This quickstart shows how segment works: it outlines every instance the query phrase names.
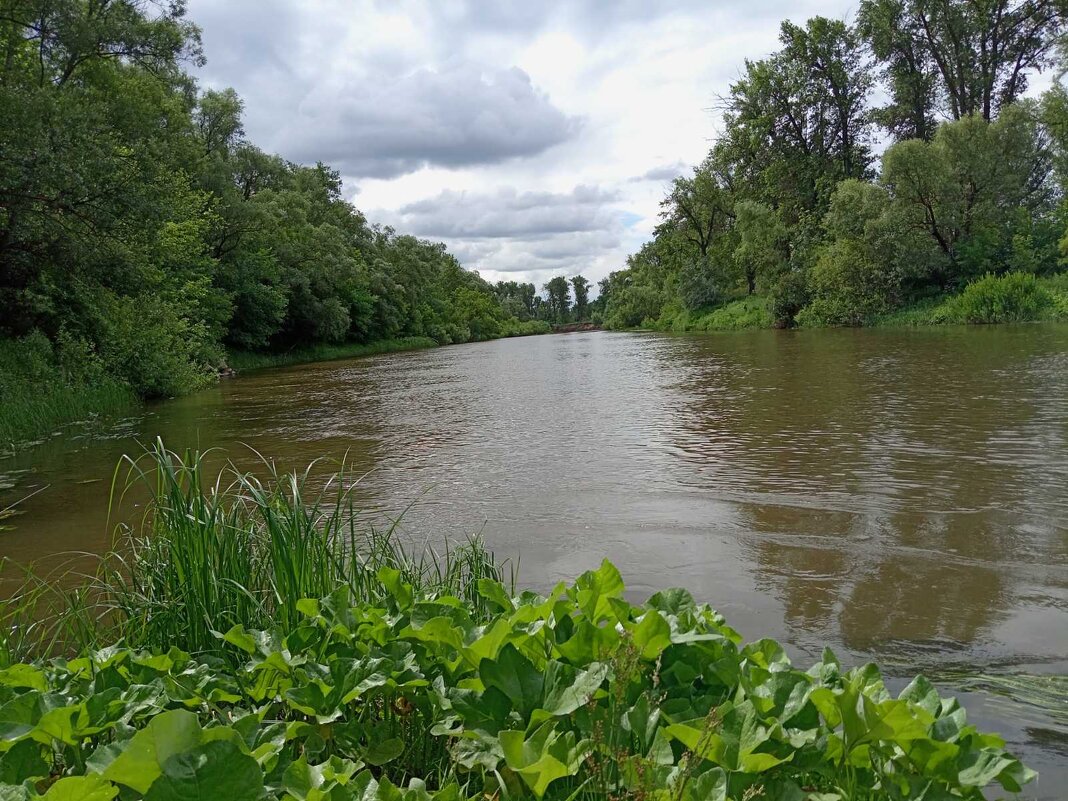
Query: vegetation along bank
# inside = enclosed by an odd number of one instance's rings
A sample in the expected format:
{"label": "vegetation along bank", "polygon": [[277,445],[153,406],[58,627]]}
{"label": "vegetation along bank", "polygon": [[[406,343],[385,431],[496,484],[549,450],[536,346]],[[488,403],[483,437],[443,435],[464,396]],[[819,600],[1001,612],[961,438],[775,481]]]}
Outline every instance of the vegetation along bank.
{"label": "vegetation along bank", "polygon": [[441,245],[370,224],[343,196],[340,175],[326,165],[302,166],[258,149],[242,132],[242,100],[231,90],[202,92],[184,68],[203,62],[199,31],[184,15],[184,4],[62,1],[6,3],[0,19],[0,270],[0,447],[47,433],[61,423],[129,409],[140,399],[174,396],[207,386],[229,365],[249,366],[406,348],[416,341],[445,344],[548,331],[571,310],[539,296],[533,284],[504,283],[494,286],[465,268]]}
{"label": "vegetation along bank", "polygon": [[[652,239],[601,284],[594,311],[608,327],[707,330],[764,327],[963,323],[1068,319],[1068,285],[1064,276],[1068,227],[1068,94],[1061,80],[1066,64],[1058,44],[1064,29],[1064,5],[1052,0],[998,1],[986,4],[937,0],[863,0],[851,21],[815,17],[802,24],[782,22],[778,50],[763,59],[747,60],[720,105],[724,114],[714,146],[692,174],[676,179],[662,202],[661,221]],[[1053,76],[1051,87],[1036,97],[1027,95],[1029,81],[1041,70]]]}

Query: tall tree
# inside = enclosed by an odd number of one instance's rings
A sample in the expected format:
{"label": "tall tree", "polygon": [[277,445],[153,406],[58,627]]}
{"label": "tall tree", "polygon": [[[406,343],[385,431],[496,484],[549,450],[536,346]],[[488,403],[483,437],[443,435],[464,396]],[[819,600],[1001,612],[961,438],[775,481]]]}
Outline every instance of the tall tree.
{"label": "tall tree", "polygon": [[661,217],[667,225],[679,232],[683,238],[692,245],[696,257],[706,259],[714,241],[729,225],[732,215],[730,193],[722,186],[710,164],[706,162],[694,170],[692,176],[674,178],[671,191],[661,203]]}
{"label": "tall tree", "polygon": [[561,323],[567,321],[570,310],[570,284],[565,276],[555,276],[543,286],[547,296],[547,301],[551,318],[554,322]]}
{"label": "tall tree", "polygon": [[588,319],[589,315],[589,289],[591,284],[586,278],[581,275],[577,275],[571,278],[571,283],[574,293],[574,316],[576,321],[583,321]]}
{"label": "tall tree", "polygon": [[[60,324],[60,308],[77,301],[79,278],[92,285],[128,283],[134,270],[123,269],[149,232],[157,230],[177,209],[169,200],[184,191],[178,168],[188,126],[189,79],[179,71],[183,60],[200,61],[199,31],[184,19],[184,3],[154,4],[124,0],[97,0],[93,2],[12,0],[3,4],[0,19],[0,247],[0,329],[17,334],[39,326],[54,334]],[[204,211],[185,206],[192,215]]]}
{"label": "tall tree", "polygon": [[835,183],[845,178],[867,176],[870,166],[871,121],[866,110],[872,79],[862,39],[844,22],[815,17],[801,27],[784,22],[779,36],[784,48],[764,61],[746,61],[745,74],[731,88],[725,115],[724,158],[735,165],[732,173],[737,184],[757,199],[781,209],[789,225],[814,211],[822,216]]}
{"label": "tall tree", "polygon": [[899,141],[912,138],[929,139],[934,133],[937,124],[935,116],[938,103],[938,81],[937,68],[930,56],[921,23],[907,12],[905,0],[863,0],[858,15],[858,29],[869,44],[877,61],[889,95],[889,102],[873,112],[875,119]]}
{"label": "tall tree", "polygon": [[888,79],[892,102],[884,111],[884,121],[899,138],[914,136],[927,138],[934,132],[930,124],[933,110],[954,121],[973,114],[991,121],[1000,110],[1024,96],[1030,75],[1052,65],[1056,46],[1064,30],[1068,4],[1063,0],[864,0],[860,12],[860,25]]}
{"label": "tall tree", "polygon": [[943,289],[988,270],[999,269],[1006,261],[1018,218],[1040,217],[1050,211],[1053,200],[1049,180],[1052,170],[1052,159],[1030,111],[1014,106],[991,124],[976,115],[942,125],[931,142],[912,140],[894,144],[884,155],[882,180],[893,196],[892,212],[899,216],[909,231],[924,233],[940,257],[932,262],[930,278]]}

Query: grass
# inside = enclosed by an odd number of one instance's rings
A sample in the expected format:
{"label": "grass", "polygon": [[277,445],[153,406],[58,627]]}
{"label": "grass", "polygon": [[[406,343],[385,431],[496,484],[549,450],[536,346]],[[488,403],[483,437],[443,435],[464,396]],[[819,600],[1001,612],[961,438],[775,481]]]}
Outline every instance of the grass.
{"label": "grass", "polygon": [[669,331],[678,333],[700,331],[730,331],[772,328],[774,323],[769,308],[769,298],[761,296],[746,296],[728,302],[721,306],[691,311],[679,308],[666,309],[650,328],[654,330]]}
{"label": "grass", "polygon": [[[908,327],[942,325],[1011,322],[1052,322],[1068,320],[1068,272],[1036,279],[1012,273],[993,280],[988,276],[971,283],[963,292],[953,295],[943,294],[924,298],[880,316],[871,322],[873,327]],[[1029,294],[1018,299],[999,290],[998,283],[1006,283],[1014,277],[1027,279]],[[994,291],[988,288],[992,282]]]}
{"label": "grass", "polygon": [[[1003,291],[985,303],[975,303],[974,295],[986,301],[983,283],[991,278],[980,279],[957,295],[942,294],[918,299],[867,322],[870,327],[910,327],[983,322],[1044,322],[1068,320],[1068,271],[1056,275],[1037,278],[1026,277],[1031,294],[1021,299]],[[692,311],[675,308],[666,309],[650,329],[675,332],[728,331],[775,328],[769,305],[769,298],[762,296],[745,296],[716,307]],[[1015,275],[998,277],[997,282],[1009,283]]]}
{"label": "grass", "polygon": [[879,316],[872,321],[871,327],[910,327],[936,325],[940,323],[938,316],[938,311],[948,298],[943,294],[922,299],[913,303]]}
{"label": "grass", "polygon": [[277,353],[266,353],[234,350],[229,353],[228,366],[239,372],[288,365],[361,357],[385,353],[400,352],[437,347],[438,343],[429,337],[408,337],[403,339],[383,340],[365,344],[348,343],[344,344],[323,344]]}
{"label": "grass", "polygon": [[104,375],[90,352],[80,351],[73,347],[57,348],[42,335],[33,334],[19,340],[0,338],[0,450],[38,440],[69,424],[91,420],[99,416],[120,414],[136,406],[136,396],[126,385]]}
{"label": "grass", "polygon": [[38,440],[65,426],[103,416],[118,415],[137,407],[137,399],[133,392],[118,382],[105,381],[93,386],[73,386],[61,384],[26,386],[24,390],[7,394],[0,403],[0,448]]}
{"label": "grass", "polygon": [[769,308],[768,298],[749,296],[731,302],[695,318],[692,322],[690,330],[703,331],[725,330],[729,331],[772,327],[773,321]]}

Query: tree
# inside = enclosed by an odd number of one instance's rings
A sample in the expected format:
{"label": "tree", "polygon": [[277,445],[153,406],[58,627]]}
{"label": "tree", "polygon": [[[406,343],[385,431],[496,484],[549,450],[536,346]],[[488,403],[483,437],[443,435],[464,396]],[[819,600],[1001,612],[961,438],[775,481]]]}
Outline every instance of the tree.
{"label": "tree", "polygon": [[693,246],[697,258],[706,259],[716,237],[726,229],[732,215],[729,193],[720,184],[710,164],[706,163],[695,169],[692,177],[679,177],[674,180],[669,194],[661,203],[661,216],[665,228],[671,228],[678,232],[682,238]]}
{"label": "tree", "polygon": [[764,61],[746,61],[744,76],[732,86],[726,102],[725,125],[721,159],[731,162],[736,188],[751,186],[751,198],[779,208],[787,225],[794,225],[810,211],[822,215],[831,191],[840,179],[866,176],[870,168],[871,121],[866,110],[872,79],[863,42],[856,32],[841,22],[816,16],[803,27],[784,22],[779,36],[784,48]]}
{"label": "tree", "polygon": [[1025,94],[1030,73],[1040,72],[1052,63],[1057,43],[1064,30],[1066,6],[1063,0],[864,0],[859,13],[860,26],[887,76],[892,102],[883,111],[883,123],[900,138],[914,137],[929,138],[933,133],[932,119],[936,111],[955,121],[976,114],[988,121]]}
{"label": "tree", "polygon": [[999,269],[1006,262],[1016,228],[1022,217],[1040,216],[1052,210],[1052,199],[1049,179],[1052,169],[1051,158],[1031,112],[1015,107],[1005,110],[997,121],[990,123],[975,115],[941,126],[931,143],[913,139],[895,144],[884,153],[882,181],[893,197],[893,208],[908,231],[924,233],[940,257],[932,265],[930,279],[943,289],[968,277]]}
{"label": "tree", "polygon": [[928,52],[921,23],[915,17],[908,15],[904,0],[863,0],[858,15],[858,29],[869,45],[878,63],[889,94],[889,103],[874,112],[874,118],[900,141],[911,138],[930,139],[936,128],[936,118],[938,77],[936,68]]}
{"label": "tree", "polygon": [[183,16],[184,3],[139,0],[9,0],[0,14],[0,329],[0,337],[49,339],[57,363],[79,353],[144,396],[176,394],[208,382],[225,357],[223,345],[254,350],[409,336],[431,337],[442,343],[498,336],[534,305],[534,285],[517,286],[508,309],[477,274],[464,270],[442,245],[372,227],[344,196],[340,174],[325,165],[300,166],[259,150],[244,137],[242,100],[230,88],[199,93],[182,64],[200,62],[199,33]]}
{"label": "tree", "polygon": [[770,283],[782,271],[788,260],[788,253],[786,248],[787,232],[778,214],[774,209],[754,201],[742,201],[737,206],[737,221],[738,243],[734,256],[744,275],[747,293],[751,295],[756,289],[758,279]]}
{"label": "tree", "polygon": [[556,276],[543,286],[547,296],[547,301],[549,313],[553,322],[561,323],[567,321],[570,309],[570,285],[565,276]]}
{"label": "tree", "polygon": [[[886,217],[891,202],[888,192],[882,187],[854,179],[847,179],[839,184],[831,199],[830,208],[822,223],[829,239],[820,249],[816,261],[808,275],[809,304],[798,316],[798,322],[825,325],[863,325],[876,315],[887,311],[897,300],[902,275],[895,252],[909,233],[887,228]],[[888,240],[882,235],[889,230],[894,234]]]}
{"label": "tree", "polygon": [[574,305],[574,316],[576,321],[583,321],[588,319],[589,313],[589,289],[591,284],[587,279],[580,275],[576,275],[571,280],[571,285],[574,291],[575,304]]}
{"label": "tree", "polygon": [[146,15],[147,2],[92,1],[5,2],[0,28],[0,172],[0,331],[18,336],[36,327],[56,335],[67,313],[78,315],[77,329],[93,328],[92,309],[75,309],[80,286],[105,284],[121,290],[133,285],[141,247],[174,211],[169,199],[185,190],[180,164],[185,160],[189,80],[178,70],[182,60],[200,60],[199,31],[184,19],[182,4],[168,4],[153,18]]}

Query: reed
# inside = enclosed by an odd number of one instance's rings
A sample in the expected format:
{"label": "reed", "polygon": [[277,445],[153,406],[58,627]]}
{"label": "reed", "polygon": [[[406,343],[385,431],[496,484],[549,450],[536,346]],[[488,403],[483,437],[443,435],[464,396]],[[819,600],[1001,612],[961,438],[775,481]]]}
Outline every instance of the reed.
{"label": "reed", "polygon": [[16,387],[0,396],[0,451],[15,444],[23,445],[48,435],[65,426],[94,419],[102,415],[116,415],[136,407],[136,396],[126,387],[114,381],[104,381],[97,385],[87,386],[76,386],[60,383]]}
{"label": "reed", "polygon": [[424,598],[445,594],[463,599],[476,611],[486,602],[477,591],[477,580],[488,577],[515,587],[515,564],[497,562],[480,537],[439,548],[407,542],[397,520],[382,528],[364,521],[351,495],[356,482],[345,467],[324,476],[322,459],[292,473],[279,472],[272,462],[264,458],[256,475],[229,465],[213,473],[206,464],[209,452],[172,452],[159,440],[140,458],[126,458],[116,469],[111,492],[111,516],[120,517],[147,492],[149,500],[135,521],[117,524],[114,546],[87,575],[73,571],[41,577],[28,570],[22,588],[0,607],[0,620],[12,641],[0,647],[14,657],[79,651],[121,641],[133,647],[166,650],[175,644],[194,654],[224,653],[218,634],[233,627],[293,629],[305,616],[297,609],[300,599],[324,597],[345,586],[354,602],[379,602],[387,592],[378,577],[383,566],[394,570]]}

